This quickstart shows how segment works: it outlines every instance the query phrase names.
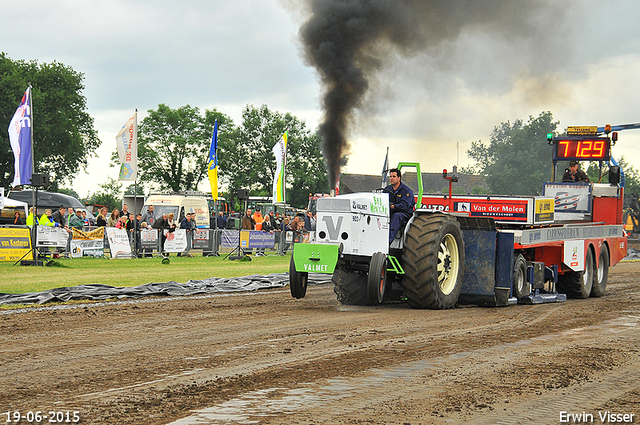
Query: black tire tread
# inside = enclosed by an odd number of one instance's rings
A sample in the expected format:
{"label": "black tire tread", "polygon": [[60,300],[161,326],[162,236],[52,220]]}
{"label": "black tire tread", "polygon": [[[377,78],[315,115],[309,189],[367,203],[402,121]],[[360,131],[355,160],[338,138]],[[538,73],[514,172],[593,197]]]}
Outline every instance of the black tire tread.
{"label": "black tire tread", "polygon": [[350,272],[340,269],[336,269],[333,274],[332,281],[334,284],[334,292],[336,293],[338,301],[344,305],[370,305],[367,289],[367,276],[357,272]]}
{"label": "black tire tread", "polygon": [[[593,266],[593,260],[591,264],[592,268],[591,272],[592,280],[592,285],[588,288],[584,287],[583,282],[584,271],[578,272],[566,272],[558,277],[558,282],[556,286],[558,292],[566,294],[568,298],[581,299],[588,298],[591,292],[594,279],[594,273],[596,270]],[[588,248],[587,256],[593,257],[592,250]],[[585,258],[585,267],[587,267],[587,261]]]}
{"label": "black tire tread", "polygon": [[[387,256],[381,252],[375,252],[371,259],[367,279],[367,291],[370,305],[376,305],[381,303],[383,298],[386,287],[387,271]],[[383,290],[380,292],[380,279],[383,274],[385,282],[383,285]]]}
{"label": "black tire tread", "polygon": [[604,264],[603,278],[602,281],[599,281],[598,274],[598,267],[596,264],[594,278],[590,296],[593,297],[600,297],[604,295],[608,281],[608,273],[610,264],[609,251],[607,245],[603,243],[600,249],[600,253],[598,263],[598,265],[602,263]]}
{"label": "black tire tread", "polygon": [[[405,273],[403,284],[408,304],[413,308],[445,309],[455,307],[461,288],[461,283],[464,267],[464,245],[459,223],[455,218],[441,213],[417,215],[406,233],[406,237],[404,245],[403,266]],[[447,226],[459,235],[458,244],[460,267],[456,287],[450,296],[443,300],[438,293],[437,258],[443,230]],[[456,300],[451,302],[452,297]]]}

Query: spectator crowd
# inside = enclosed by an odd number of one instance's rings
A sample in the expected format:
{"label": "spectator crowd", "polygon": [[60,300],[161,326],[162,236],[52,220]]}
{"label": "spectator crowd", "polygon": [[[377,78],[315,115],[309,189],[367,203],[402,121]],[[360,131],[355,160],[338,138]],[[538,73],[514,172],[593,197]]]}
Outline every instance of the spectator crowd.
{"label": "spectator crowd", "polygon": [[[144,229],[157,229],[161,239],[162,246],[164,246],[167,232],[174,232],[177,228],[186,230],[188,242],[186,252],[177,255],[189,256],[189,251],[193,245],[196,227],[196,213],[186,213],[182,219],[177,220],[173,213],[156,216],[153,205],[149,206],[146,212],[136,214],[129,212],[127,204],[124,204],[121,211],[116,208],[109,212],[107,207],[101,208],[93,223],[88,219],[86,211],[79,209],[75,211],[72,207],[66,208],[62,206],[54,212],[48,208],[40,218],[34,216],[33,207],[26,219],[26,223],[21,222],[21,217],[17,213],[13,224],[32,226],[37,219],[38,225],[62,228],[71,234],[75,229],[81,230],[93,227],[115,227],[126,231],[132,246],[136,252],[142,252],[141,246],[140,231]],[[253,230],[276,234],[276,241],[280,241],[280,235],[284,232],[300,232],[304,233],[315,231],[316,223],[316,216],[309,211],[304,214],[299,214],[291,216],[272,211],[263,216],[260,210],[253,211],[249,208],[242,217],[237,228],[234,214],[226,215],[221,211],[211,215],[210,224],[211,229],[232,229]]]}

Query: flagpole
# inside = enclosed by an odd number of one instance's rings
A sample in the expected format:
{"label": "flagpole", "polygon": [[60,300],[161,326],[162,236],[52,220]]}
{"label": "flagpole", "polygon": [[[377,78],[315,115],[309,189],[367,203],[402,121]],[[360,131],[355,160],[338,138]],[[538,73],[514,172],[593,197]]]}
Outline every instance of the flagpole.
{"label": "flagpole", "polygon": [[[136,230],[135,221],[137,218],[137,213],[135,213],[135,209],[137,209],[137,176],[138,172],[137,165],[137,134],[138,130],[137,123],[137,113],[138,111],[136,107],[135,112],[135,116],[134,125],[136,132],[135,136],[136,140],[136,162],[135,166],[136,172],[136,177],[134,181],[134,206],[135,204],[134,211],[134,225],[133,229],[134,233],[134,249],[133,249],[135,257],[138,258],[137,247],[138,234],[139,230]],[[141,231],[141,226],[140,229]]]}
{"label": "flagpole", "polygon": [[[32,183],[32,195],[33,217],[32,236],[31,234],[32,246],[32,252],[34,264],[38,266],[37,260],[36,239],[38,222],[36,205],[37,197],[37,185],[35,189]],[[35,170],[34,149],[34,140],[33,133],[34,135],[33,115],[34,117],[32,94],[32,86],[29,82],[28,91],[29,94],[28,101],[30,111],[30,123],[31,155],[31,165],[32,167],[31,172],[32,176],[30,181],[33,182],[33,175]]]}

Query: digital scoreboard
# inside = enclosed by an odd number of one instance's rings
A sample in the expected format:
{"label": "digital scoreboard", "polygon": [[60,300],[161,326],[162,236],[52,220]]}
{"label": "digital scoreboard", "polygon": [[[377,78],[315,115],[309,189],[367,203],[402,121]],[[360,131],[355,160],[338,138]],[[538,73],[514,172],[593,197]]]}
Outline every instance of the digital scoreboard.
{"label": "digital scoreboard", "polygon": [[610,161],[610,139],[607,137],[589,137],[581,136],[579,137],[559,137],[553,139],[554,147],[554,160],[559,161],[568,161],[572,160],[583,161]]}

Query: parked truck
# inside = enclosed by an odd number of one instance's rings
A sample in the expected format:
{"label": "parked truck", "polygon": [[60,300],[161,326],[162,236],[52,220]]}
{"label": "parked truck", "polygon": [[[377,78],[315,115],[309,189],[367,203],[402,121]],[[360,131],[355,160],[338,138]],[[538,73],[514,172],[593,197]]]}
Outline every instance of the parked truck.
{"label": "parked truck", "polygon": [[609,183],[555,183],[557,164],[568,160],[599,161],[602,167],[611,160],[612,139],[608,135],[599,136],[596,127],[580,127],[569,136],[547,138],[552,147],[553,179],[544,185],[543,195],[519,197],[452,195],[452,185],[457,179],[455,173],[443,172],[443,177],[449,181],[450,189],[448,195],[423,195],[419,163],[399,163],[398,169],[415,167],[418,175],[418,207],[405,227],[389,246],[389,195],[380,190],[376,193],[358,193],[318,199],[315,243],[294,245],[290,266],[290,288],[293,298],[303,298],[307,291],[308,273],[331,273],[338,300],[344,304],[372,305],[403,297],[412,308],[446,309],[461,303],[494,306],[527,303],[563,302],[568,296],[575,298],[599,297],[605,293],[609,269],[627,255],[627,238],[622,221],[624,188],[619,184],[620,168],[611,164],[608,169]]}

